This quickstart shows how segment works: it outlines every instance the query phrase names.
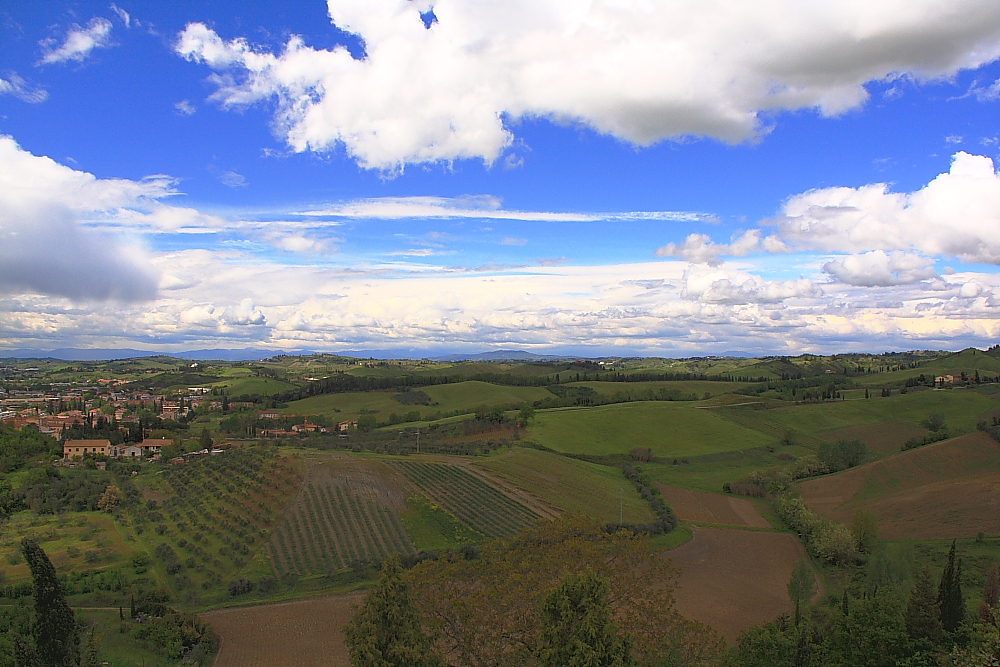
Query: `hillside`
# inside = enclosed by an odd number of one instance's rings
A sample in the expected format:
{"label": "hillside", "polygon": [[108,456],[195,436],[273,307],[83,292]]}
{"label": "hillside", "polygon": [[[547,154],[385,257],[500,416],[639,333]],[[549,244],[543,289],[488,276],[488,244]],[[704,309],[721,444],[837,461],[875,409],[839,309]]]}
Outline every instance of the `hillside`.
{"label": "hillside", "polygon": [[841,473],[803,482],[798,485],[802,497],[816,512],[829,519],[849,523],[856,510],[870,510],[878,517],[880,534],[887,539],[931,539],[975,536],[980,530],[994,536],[1000,531],[1000,445],[985,434],[976,433],[908,451]]}

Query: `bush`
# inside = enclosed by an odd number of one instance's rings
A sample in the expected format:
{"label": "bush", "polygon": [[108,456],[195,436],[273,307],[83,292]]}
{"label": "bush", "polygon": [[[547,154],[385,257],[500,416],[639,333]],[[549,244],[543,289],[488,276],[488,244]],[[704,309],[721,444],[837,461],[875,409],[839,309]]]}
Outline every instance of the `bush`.
{"label": "bush", "polygon": [[650,447],[635,447],[630,450],[629,454],[632,459],[638,462],[649,462],[653,460],[653,455]]}
{"label": "bush", "polygon": [[867,455],[867,449],[864,443],[858,440],[842,440],[835,443],[824,443],[820,445],[819,454],[819,460],[826,464],[832,473],[856,466],[864,462]]}
{"label": "bush", "polygon": [[231,582],[229,586],[229,592],[232,597],[249,593],[254,589],[254,583],[248,579],[244,578],[239,579]]}

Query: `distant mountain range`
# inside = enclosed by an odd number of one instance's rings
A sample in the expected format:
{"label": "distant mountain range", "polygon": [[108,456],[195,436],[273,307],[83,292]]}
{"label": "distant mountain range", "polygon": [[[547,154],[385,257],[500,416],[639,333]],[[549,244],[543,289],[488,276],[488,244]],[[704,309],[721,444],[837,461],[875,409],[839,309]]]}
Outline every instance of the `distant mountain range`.
{"label": "distant mountain range", "polygon": [[[66,361],[107,361],[142,357],[161,356],[202,361],[214,360],[231,361],[248,361],[265,359],[280,355],[310,355],[318,352],[306,350],[291,351],[255,348],[233,349],[206,349],[177,352],[154,351],[130,349],[102,349],[64,348],[52,350],[21,349],[0,350],[0,358],[31,359],[54,359]],[[505,361],[550,362],[608,358],[609,356],[538,354],[520,350],[498,350],[476,353],[457,353],[435,356],[429,350],[397,349],[393,350],[356,350],[331,353],[337,356],[356,358],[395,359],[426,359],[443,362],[474,361],[492,362]],[[727,357],[752,357],[756,355],[741,351],[729,351],[710,356]],[[640,356],[632,353],[623,356]]]}

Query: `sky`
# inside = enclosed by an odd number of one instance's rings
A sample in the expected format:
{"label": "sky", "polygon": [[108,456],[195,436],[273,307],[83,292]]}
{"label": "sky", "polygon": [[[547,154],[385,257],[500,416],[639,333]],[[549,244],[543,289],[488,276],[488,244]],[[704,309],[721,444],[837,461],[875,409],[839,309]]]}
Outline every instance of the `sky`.
{"label": "sky", "polygon": [[294,0],[279,2],[0,2],[0,349],[123,348],[164,351],[248,347],[288,351],[392,350],[430,354],[508,349],[593,356],[823,353],[985,347],[1000,342],[1000,6],[988,0],[697,1],[595,0]]}

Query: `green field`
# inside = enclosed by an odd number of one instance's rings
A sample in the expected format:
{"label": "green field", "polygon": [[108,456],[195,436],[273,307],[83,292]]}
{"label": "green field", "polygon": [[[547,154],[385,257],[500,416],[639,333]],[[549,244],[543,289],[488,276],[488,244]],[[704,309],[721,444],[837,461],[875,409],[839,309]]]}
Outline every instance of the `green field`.
{"label": "green field", "polygon": [[251,377],[234,377],[210,384],[212,388],[224,389],[229,396],[233,397],[256,394],[268,396],[294,389],[295,385],[273,378]]}
{"label": "green field", "polygon": [[982,414],[998,406],[998,402],[993,398],[972,391],[958,390],[941,391],[925,390],[886,398],[874,397],[869,399],[788,406],[769,410],[764,413],[768,419],[792,429],[809,435],[858,425],[897,420],[917,424],[932,414],[942,414],[951,430],[961,432],[971,432]]}
{"label": "green field", "polygon": [[617,521],[619,517],[619,501],[623,501],[625,522],[646,522],[655,518],[648,506],[618,469],[564,457],[553,453],[524,448],[515,448],[509,451],[489,458],[476,461],[474,465],[503,480],[529,493],[543,502],[560,510],[596,517],[608,521]]}
{"label": "green field", "polygon": [[375,414],[379,420],[386,420],[392,412],[401,415],[414,410],[419,411],[424,418],[438,412],[446,414],[459,411],[470,413],[483,406],[519,405],[554,396],[543,387],[517,387],[499,386],[477,381],[469,381],[414,389],[425,392],[431,399],[431,405],[406,405],[392,398],[402,392],[393,391],[351,392],[316,396],[289,403],[282,413],[299,415],[319,415],[340,420],[356,420],[364,411]]}
{"label": "green field", "polygon": [[691,380],[693,381],[660,381],[638,382],[612,382],[594,381],[566,383],[567,386],[586,386],[595,390],[598,394],[609,397],[617,395],[633,396],[637,397],[648,391],[656,392],[660,389],[675,390],[684,393],[694,393],[701,399],[707,393],[714,397],[732,392],[750,385],[746,383],[710,381]]}
{"label": "green field", "polygon": [[723,418],[710,409],[699,409],[689,402],[636,402],[585,408],[569,408],[548,410],[538,413],[529,435],[530,439],[553,450],[567,453],[596,455],[626,453],[633,447],[650,447],[656,457],[684,457],[763,446],[774,443],[774,438]]}

